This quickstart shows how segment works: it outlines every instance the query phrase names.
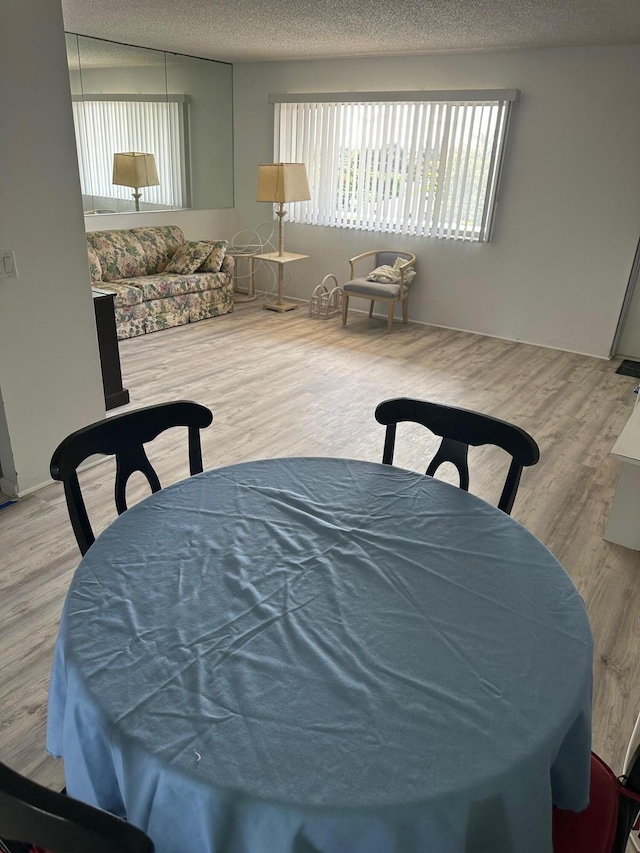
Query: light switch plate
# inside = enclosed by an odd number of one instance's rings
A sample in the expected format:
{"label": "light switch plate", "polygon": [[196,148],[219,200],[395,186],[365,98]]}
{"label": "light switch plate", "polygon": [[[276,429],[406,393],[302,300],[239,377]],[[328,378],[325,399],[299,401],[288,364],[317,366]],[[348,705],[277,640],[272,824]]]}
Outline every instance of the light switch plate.
{"label": "light switch plate", "polygon": [[18,273],[13,250],[0,250],[0,279],[13,278],[18,278]]}

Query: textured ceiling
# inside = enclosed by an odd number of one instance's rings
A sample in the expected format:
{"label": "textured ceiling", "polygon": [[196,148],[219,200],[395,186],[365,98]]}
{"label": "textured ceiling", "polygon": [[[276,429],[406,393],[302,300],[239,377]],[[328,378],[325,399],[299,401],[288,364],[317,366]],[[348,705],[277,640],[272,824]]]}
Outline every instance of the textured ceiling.
{"label": "textured ceiling", "polygon": [[140,45],[232,62],[247,61],[463,51],[551,46],[578,46],[640,43],[640,0],[341,0],[205,0],[62,0],[65,30],[136,45]]}

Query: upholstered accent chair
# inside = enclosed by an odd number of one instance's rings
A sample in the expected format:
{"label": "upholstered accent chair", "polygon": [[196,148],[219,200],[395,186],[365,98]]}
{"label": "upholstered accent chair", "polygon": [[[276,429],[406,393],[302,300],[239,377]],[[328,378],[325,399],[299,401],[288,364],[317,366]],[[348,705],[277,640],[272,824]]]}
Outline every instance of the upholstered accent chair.
{"label": "upholstered accent chair", "polygon": [[369,317],[372,318],[375,301],[387,302],[388,308],[387,333],[392,331],[396,302],[402,302],[403,320],[404,325],[408,322],[408,302],[410,285],[415,273],[416,256],[409,252],[385,250],[372,250],[350,259],[350,279],[343,287],[343,325],[346,325],[350,295],[370,300]]}

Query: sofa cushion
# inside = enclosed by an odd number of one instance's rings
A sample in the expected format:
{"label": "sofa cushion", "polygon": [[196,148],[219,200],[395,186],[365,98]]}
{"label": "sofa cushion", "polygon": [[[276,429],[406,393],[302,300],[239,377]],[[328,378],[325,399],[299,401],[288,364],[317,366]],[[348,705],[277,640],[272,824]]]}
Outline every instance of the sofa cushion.
{"label": "sofa cushion", "polygon": [[[364,278],[360,278],[351,280],[344,285],[343,290],[347,295],[362,296],[365,298],[372,299],[376,296],[388,299],[393,298],[397,299],[400,298],[400,284],[396,284],[370,281]],[[403,289],[403,297],[408,293],[408,289],[405,285]]]}
{"label": "sofa cushion", "polygon": [[228,244],[226,240],[220,241],[201,241],[210,245],[211,251],[201,264],[197,271],[200,272],[219,272],[221,268],[225,253]]}
{"label": "sofa cushion", "polygon": [[[230,281],[228,277],[220,273],[195,273],[188,276],[184,276],[164,272],[151,276],[142,276],[128,280],[125,284],[138,290],[141,296],[140,301],[146,301],[172,297],[194,292],[200,292],[210,289],[215,289],[226,286]],[[132,302],[128,304],[138,304]]]}
{"label": "sofa cushion", "polygon": [[92,248],[88,246],[88,257],[90,274],[90,278],[92,283],[100,282],[102,279],[102,269],[98,253]]}
{"label": "sofa cushion", "polygon": [[110,282],[146,274],[146,258],[144,248],[137,236],[128,230],[91,231],[87,235],[88,246],[96,251],[100,259],[102,270],[102,280]]}
{"label": "sofa cushion", "polygon": [[211,248],[208,244],[197,241],[187,241],[180,245],[163,271],[165,273],[174,273],[180,275],[188,275],[195,272],[210,252]]}
{"label": "sofa cushion", "polygon": [[146,301],[182,295],[191,291],[188,277],[163,272],[152,276],[141,276],[132,281],[141,292],[143,301]]}
{"label": "sofa cushion", "polygon": [[142,244],[145,255],[146,274],[151,275],[161,272],[165,267],[180,245],[185,242],[183,233],[180,227],[173,225],[168,226],[144,227],[135,228],[130,231]]}
{"label": "sofa cushion", "polygon": [[223,289],[233,291],[233,281],[231,277],[223,273],[204,273],[198,272],[188,277],[190,292],[195,293],[199,293],[207,291],[214,291]]}

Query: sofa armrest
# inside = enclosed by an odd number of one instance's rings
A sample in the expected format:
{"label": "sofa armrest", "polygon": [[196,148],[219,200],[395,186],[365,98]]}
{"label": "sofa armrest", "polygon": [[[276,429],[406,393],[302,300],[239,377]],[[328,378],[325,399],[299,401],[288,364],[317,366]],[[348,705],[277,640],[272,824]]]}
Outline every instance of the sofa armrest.
{"label": "sofa armrest", "polygon": [[97,252],[93,248],[89,246],[87,250],[91,283],[94,284],[102,281],[102,268],[99,256]]}
{"label": "sofa armrest", "polygon": [[220,271],[228,275],[233,276],[235,267],[235,260],[233,256],[225,254],[222,263]]}

